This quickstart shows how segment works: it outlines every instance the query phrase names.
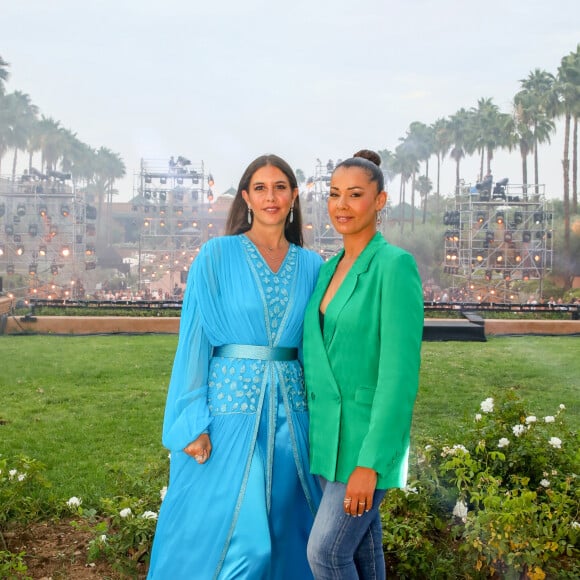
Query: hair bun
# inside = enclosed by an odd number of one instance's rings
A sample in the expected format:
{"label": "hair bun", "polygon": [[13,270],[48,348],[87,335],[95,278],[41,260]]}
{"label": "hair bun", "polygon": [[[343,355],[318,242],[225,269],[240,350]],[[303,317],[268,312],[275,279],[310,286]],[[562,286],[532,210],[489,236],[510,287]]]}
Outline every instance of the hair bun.
{"label": "hair bun", "polygon": [[355,153],[352,157],[358,157],[366,159],[371,162],[380,167],[382,161],[380,155],[374,151],[366,149],[362,149]]}

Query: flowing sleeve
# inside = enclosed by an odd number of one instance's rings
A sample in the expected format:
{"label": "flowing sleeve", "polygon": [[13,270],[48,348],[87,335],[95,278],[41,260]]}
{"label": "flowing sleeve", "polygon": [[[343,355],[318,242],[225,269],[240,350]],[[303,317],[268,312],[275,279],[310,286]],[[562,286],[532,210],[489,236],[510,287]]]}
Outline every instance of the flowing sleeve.
{"label": "flowing sleeve", "polygon": [[202,248],[189,273],[182,309],[178,343],[170,380],[164,418],[162,441],[164,446],[172,451],[181,451],[209,427],[212,420],[207,404],[207,376],[212,347],[204,330],[198,287],[204,284],[204,269],[206,264],[204,248]]}

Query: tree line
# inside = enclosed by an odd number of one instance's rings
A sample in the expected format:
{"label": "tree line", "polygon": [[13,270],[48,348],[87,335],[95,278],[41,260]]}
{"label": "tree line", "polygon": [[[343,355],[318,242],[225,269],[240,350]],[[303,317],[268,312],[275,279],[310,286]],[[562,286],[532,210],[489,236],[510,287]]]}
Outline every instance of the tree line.
{"label": "tree line", "polygon": [[[96,199],[98,206],[98,227],[99,239],[103,239],[102,232],[105,222],[102,218],[105,201],[109,211],[114,193],[114,181],[126,176],[126,166],[120,155],[103,146],[95,148],[82,141],[74,132],[62,126],[61,122],[53,118],[42,114],[29,95],[18,90],[6,93],[6,82],[9,77],[9,64],[0,55],[0,176],[4,160],[11,154],[11,179],[15,182],[19,153],[28,154],[27,172],[39,174],[47,177],[69,175],[75,188],[83,187],[87,194],[87,200]],[[36,168],[33,163],[35,156],[40,153],[40,165]]]}
{"label": "tree line", "polygon": [[[549,143],[556,130],[556,119],[564,119],[564,146],[562,162],[564,226],[564,250],[566,259],[570,257],[570,215],[578,213],[578,117],[580,113],[580,43],[575,50],[564,56],[555,74],[536,68],[520,81],[520,90],[514,95],[511,112],[502,112],[491,98],[480,98],[475,107],[460,109],[448,117],[438,119],[430,125],[420,122],[412,122],[394,150],[385,149],[379,152],[388,177],[400,176],[399,206],[403,207],[406,202],[407,187],[410,181],[410,222],[413,229],[415,225],[415,194],[419,193],[422,212],[422,224],[426,222],[428,198],[434,199],[436,213],[439,213],[441,163],[447,154],[455,163],[455,193],[459,194],[461,187],[460,170],[462,159],[472,155],[479,155],[479,182],[490,173],[495,151],[502,149],[519,152],[521,159],[522,181],[524,192],[538,192],[540,163],[539,156],[539,145]],[[435,185],[431,179],[429,162],[434,156],[436,163]],[[533,175],[529,176],[528,163],[531,155],[533,160]],[[399,227],[404,228],[404,218]]]}

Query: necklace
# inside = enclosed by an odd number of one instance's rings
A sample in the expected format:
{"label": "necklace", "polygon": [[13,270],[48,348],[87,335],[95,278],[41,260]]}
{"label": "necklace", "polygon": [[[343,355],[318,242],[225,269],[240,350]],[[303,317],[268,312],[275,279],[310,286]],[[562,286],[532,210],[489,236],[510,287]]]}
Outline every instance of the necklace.
{"label": "necklace", "polygon": [[286,239],[284,237],[281,241],[281,245],[277,247],[275,246],[271,246],[264,244],[258,242],[245,234],[255,246],[269,253],[270,254],[274,254],[280,252],[284,253],[288,250],[289,245]]}

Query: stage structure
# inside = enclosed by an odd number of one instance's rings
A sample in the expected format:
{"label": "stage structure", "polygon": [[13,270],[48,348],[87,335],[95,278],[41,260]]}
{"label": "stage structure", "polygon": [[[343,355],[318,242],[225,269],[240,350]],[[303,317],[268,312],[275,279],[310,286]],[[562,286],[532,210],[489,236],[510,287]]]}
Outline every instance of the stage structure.
{"label": "stage structure", "polygon": [[142,160],[139,173],[135,175],[134,186],[133,211],[139,215],[138,278],[139,291],[151,290],[160,294],[172,293],[186,281],[187,273],[196,253],[204,242],[219,234],[213,220],[213,177],[205,172],[203,161],[195,165],[185,157],[179,156],[168,161]]}
{"label": "stage structure", "polygon": [[[488,180],[471,187],[463,187],[460,193],[446,209],[443,220],[445,226],[444,239],[445,248],[444,271],[453,276],[453,288],[461,294],[464,301],[477,302],[510,302],[518,300],[518,289],[522,286],[521,282],[538,281],[538,293],[541,298],[543,279],[552,268],[553,258],[553,224],[552,205],[545,197],[545,186],[509,185],[507,178],[495,183]],[[533,194],[526,193],[533,190]]]}
{"label": "stage structure", "polygon": [[96,208],[87,204],[81,194],[76,191],[70,174],[53,171],[46,175],[33,168],[30,173],[26,172],[16,182],[9,179],[0,179],[0,273],[10,276],[21,275],[26,279],[29,295],[41,297],[51,296],[57,298],[82,298],[84,293],[83,272],[96,268]]}

